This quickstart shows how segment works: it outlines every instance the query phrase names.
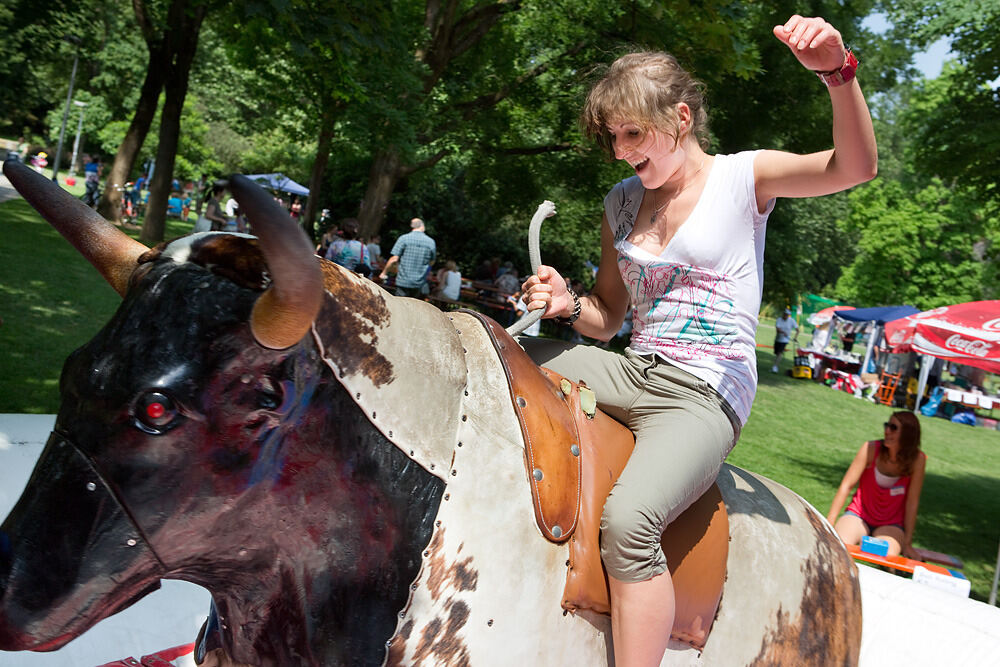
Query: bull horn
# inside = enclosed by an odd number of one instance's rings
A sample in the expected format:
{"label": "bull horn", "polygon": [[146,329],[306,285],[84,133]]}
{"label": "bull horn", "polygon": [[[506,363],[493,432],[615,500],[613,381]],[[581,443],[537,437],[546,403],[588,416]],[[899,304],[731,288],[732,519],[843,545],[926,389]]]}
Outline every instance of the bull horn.
{"label": "bull horn", "polygon": [[254,233],[259,239],[272,281],[270,286],[255,302],[251,316],[251,331],[259,344],[272,349],[284,349],[298,342],[310,328],[322,304],[323,282],[321,270],[312,245],[305,233],[274,201],[272,197],[251,180],[241,175],[234,175],[230,181],[230,188],[242,210],[246,211]]}
{"label": "bull horn", "polygon": [[149,249],[125,234],[81,201],[64,190],[60,186],[19,162],[9,160],[4,162],[3,173],[19,193],[64,237],[95,267],[118,294],[124,298],[127,290],[129,279],[137,265],[137,259]]}

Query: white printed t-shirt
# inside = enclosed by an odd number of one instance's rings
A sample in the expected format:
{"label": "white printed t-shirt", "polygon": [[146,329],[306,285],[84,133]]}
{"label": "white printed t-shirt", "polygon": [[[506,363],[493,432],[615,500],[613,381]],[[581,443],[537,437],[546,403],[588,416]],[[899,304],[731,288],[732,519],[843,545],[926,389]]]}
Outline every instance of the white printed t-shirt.
{"label": "white printed t-shirt", "polygon": [[767,218],[775,206],[772,199],[763,214],[757,211],[753,170],[755,151],[715,156],[702,194],[687,220],[680,226],[662,254],[658,257],[627,241],[645,192],[637,175],[618,183],[605,198],[605,212],[614,236],[619,268],[633,308],[633,331],[629,347],[638,354],[655,354],[708,383],[727,401],[743,424],[748,420],[757,385],[755,333],[762,292],[764,237]]}

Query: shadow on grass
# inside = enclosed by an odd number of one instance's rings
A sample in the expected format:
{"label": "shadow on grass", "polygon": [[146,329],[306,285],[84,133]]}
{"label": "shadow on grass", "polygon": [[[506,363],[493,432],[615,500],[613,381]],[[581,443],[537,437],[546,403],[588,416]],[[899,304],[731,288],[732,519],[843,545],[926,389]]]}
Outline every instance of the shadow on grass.
{"label": "shadow on grass", "polygon": [[[71,352],[91,338],[110,318],[120,303],[120,298],[91,265],[23,200],[15,199],[0,204],[0,221],[4,240],[0,247],[0,348],[3,352],[0,380],[0,412],[27,413],[54,413],[58,407],[58,381],[63,363]],[[175,221],[167,227],[168,238],[190,231],[182,222]]]}
{"label": "shadow on grass", "polygon": [[66,357],[95,333],[114,311],[120,301],[117,295],[85,259],[22,200],[12,200],[0,205],[0,222],[3,226],[4,243],[0,247],[0,317],[4,318],[0,332],[0,346],[5,350],[4,372],[0,374],[0,412],[20,412],[37,413],[54,412],[58,404],[57,389],[59,373]]}

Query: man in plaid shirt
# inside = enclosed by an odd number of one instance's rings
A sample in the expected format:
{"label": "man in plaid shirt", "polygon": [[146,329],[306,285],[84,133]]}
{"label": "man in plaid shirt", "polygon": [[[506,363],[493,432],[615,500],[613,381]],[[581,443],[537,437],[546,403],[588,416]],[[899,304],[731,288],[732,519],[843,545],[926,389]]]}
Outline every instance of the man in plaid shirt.
{"label": "man in plaid shirt", "polygon": [[395,295],[400,296],[420,297],[426,284],[428,270],[436,258],[436,242],[426,234],[424,223],[420,218],[413,218],[411,222],[411,231],[398,238],[391,251],[391,256],[386,263],[380,275],[381,280],[385,280],[389,269],[394,263],[399,263],[395,284]]}

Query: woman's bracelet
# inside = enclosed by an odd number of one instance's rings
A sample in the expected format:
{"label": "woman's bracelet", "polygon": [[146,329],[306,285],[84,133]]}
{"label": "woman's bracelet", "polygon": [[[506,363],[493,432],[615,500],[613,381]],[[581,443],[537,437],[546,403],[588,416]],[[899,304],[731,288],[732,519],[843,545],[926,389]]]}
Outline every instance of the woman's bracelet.
{"label": "woman's bracelet", "polygon": [[557,318],[563,323],[571,325],[580,317],[581,311],[581,303],[579,297],[571,288],[567,287],[567,293],[573,298],[573,310],[570,316]]}

